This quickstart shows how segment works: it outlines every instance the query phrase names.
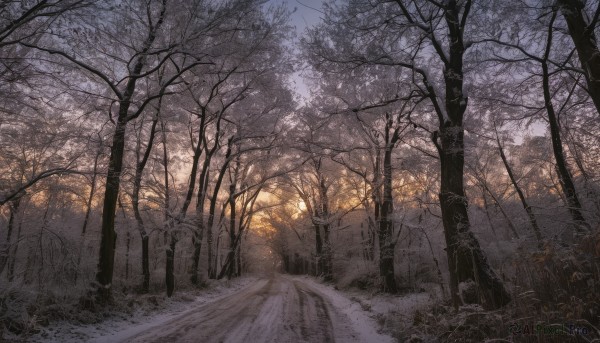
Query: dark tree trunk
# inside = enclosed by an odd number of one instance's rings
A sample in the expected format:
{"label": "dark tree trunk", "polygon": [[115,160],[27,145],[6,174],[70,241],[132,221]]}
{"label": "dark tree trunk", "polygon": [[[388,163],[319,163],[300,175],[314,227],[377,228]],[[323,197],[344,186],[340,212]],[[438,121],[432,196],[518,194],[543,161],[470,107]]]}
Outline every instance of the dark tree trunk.
{"label": "dark tree trunk", "polygon": [[175,233],[171,230],[170,236],[170,240],[168,248],[166,250],[166,269],[165,267],[166,274],[166,278],[165,276],[167,291],[167,296],[170,297],[173,295],[175,284],[174,270],[175,262],[175,251],[177,239]]}
{"label": "dark tree trunk", "polygon": [[[42,223],[37,239],[38,240],[39,256],[38,267],[37,271],[38,283],[38,290],[42,291],[46,284],[43,278],[43,273],[45,269],[45,265],[44,246],[44,233],[48,228],[52,219],[51,210],[54,206],[54,197],[56,193],[52,186],[48,190],[49,195],[46,206],[43,216]],[[33,267],[30,268],[33,269]]]}
{"label": "dark tree trunk", "polygon": [[[139,208],[139,194],[141,189],[141,185],[143,173],[152,149],[156,133],[156,129],[160,113],[160,102],[159,100],[158,112],[152,122],[148,142],[142,158],[137,160],[132,197],[132,205],[138,231],[139,231],[142,243],[142,282],[141,293],[149,293],[150,279],[149,256],[149,237],[144,224]],[[139,153],[139,141],[138,143],[138,155]]]}
{"label": "dark tree trunk", "polygon": [[129,259],[130,255],[131,235],[129,231],[127,231],[126,234],[126,245],[125,264],[125,280],[129,279],[130,268],[130,264]]}
{"label": "dark tree trunk", "polygon": [[[242,202],[243,204],[238,222],[238,232],[232,236],[230,231],[230,242],[234,242],[231,247],[234,254],[228,254],[225,264],[217,278],[220,279],[224,277],[225,273],[230,271],[232,269],[235,276],[240,276],[242,272],[241,249],[241,245],[245,229],[250,226],[253,216],[253,209],[257,198],[263,186],[259,186],[257,190],[252,195]],[[231,218],[236,218],[236,213],[231,214]],[[235,225],[235,220],[229,224],[231,225]],[[234,203],[235,205],[235,198]]]}
{"label": "dark tree trunk", "polygon": [[[315,275],[320,275],[323,271],[323,244],[320,225],[313,223],[313,227],[315,232],[315,241],[316,247],[315,245],[316,252],[315,259],[316,257]],[[314,215],[316,216],[318,215],[315,211]]]}
{"label": "dark tree trunk", "polygon": [[238,277],[242,275],[242,267],[241,248],[241,239],[238,245],[237,244],[236,255],[236,276],[238,276]]}
{"label": "dark tree trunk", "polygon": [[333,254],[330,239],[330,226],[330,224],[323,225],[323,239],[324,243],[323,250],[323,276],[325,281],[333,281],[333,264],[332,266],[333,261],[332,256]]}
{"label": "dark tree trunk", "polygon": [[315,219],[319,218],[319,214],[317,210],[317,204],[311,203],[311,199],[307,193],[303,189],[296,185],[291,184],[295,189],[305,205],[308,213],[312,218],[312,224],[315,235],[315,252],[314,259],[310,263],[309,273],[316,276],[321,274],[323,271],[323,241],[321,233],[321,228],[319,222]]}
{"label": "dark tree trunk", "polygon": [[224,162],[219,174],[213,191],[213,195],[210,201],[209,215],[207,225],[207,231],[208,275],[209,279],[215,279],[217,275],[216,274],[215,266],[213,260],[215,258],[213,255],[213,248],[212,244],[213,240],[213,232],[212,232],[214,221],[216,206],[218,195],[222,181],[228,166],[230,159],[232,147],[233,137],[231,137],[228,141],[227,149]]}
{"label": "dark tree trunk", "polygon": [[440,143],[436,143],[438,132],[434,133],[433,139],[439,152],[441,172],[439,197],[447,249],[446,247],[450,277],[450,290],[453,303],[456,309],[461,303],[458,287],[461,282],[475,282],[479,291],[479,300],[484,307],[491,308],[501,307],[510,301],[510,297],[504,286],[490,266],[477,240],[471,231],[468,213],[468,202],[464,192],[464,138],[463,117],[467,107],[467,98],[463,92],[463,56],[465,49],[463,42],[463,32],[471,2],[466,3],[460,16],[462,6],[455,1],[449,1],[445,10],[445,20],[448,27],[449,53],[448,59],[445,63],[444,81],[445,85],[445,111],[438,110]]}
{"label": "dark tree trunk", "polygon": [[389,135],[389,126],[386,130],[386,148],[384,154],[384,182],[383,201],[380,208],[379,225],[378,233],[380,250],[380,257],[379,261],[380,275],[383,280],[382,286],[385,292],[395,293],[398,291],[395,278],[394,263],[394,251],[395,245],[393,239],[393,222],[391,216],[393,212],[392,181],[392,171],[391,160],[392,148]]}
{"label": "dark tree trunk", "polygon": [[21,197],[14,199],[9,203],[9,220],[7,230],[7,234],[6,241],[0,249],[0,275],[4,270],[9,259],[11,244],[11,239],[16,217],[19,209]]}
{"label": "dark tree trunk", "polygon": [[[196,232],[194,232],[193,238],[193,246],[194,248],[192,266],[190,280],[194,285],[198,285],[199,283],[198,271],[200,259],[201,252],[201,248],[203,237],[203,232],[204,232],[203,228],[198,228]],[[201,218],[197,218],[197,220],[204,220]]]}
{"label": "dark tree trunk", "polygon": [[597,40],[595,34],[595,28],[596,22],[588,23],[587,18],[584,12],[585,1],[579,0],[556,0],[566,21],[570,35],[573,41],[587,82],[588,92],[593,101],[598,112],[600,113],[600,50],[598,49]]}
{"label": "dark tree trunk", "polygon": [[[205,229],[204,216],[204,208],[209,177],[210,173],[209,169],[211,164],[212,158],[216,152],[219,146],[219,136],[221,119],[223,114],[222,110],[217,118],[215,142],[211,149],[205,146],[205,157],[199,179],[198,181],[199,185],[196,202],[196,228],[192,237],[194,248],[192,267],[190,278],[193,285],[198,285],[199,280],[198,271],[200,260],[202,242]],[[203,124],[206,116],[206,110],[203,106],[201,113]],[[205,137],[202,137],[203,144],[207,144]],[[200,131],[205,132],[204,124],[202,126]]]}
{"label": "dark tree trunk", "polygon": [[[364,230],[361,230],[361,242],[363,246],[363,258],[367,261],[373,261],[374,257],[374,250],[373,233],[371,232],[375,231],[370,227],[371,225],[370,220],[371,222],[371,218],[368,219],[367,235],[365,236]],[[361,222],[361,229],[363,225]]]}
{"label": "dark tree trunk", "polygon": [[149,235],[145,233],[141,236],[142,246],[142,273],[143,277],[142,286],[142,292],[145,293],[149,292],[150,284],[150,279],[149,256]]}
{"label": "dark tree trunk", "polygon": [[461,303],[458,291],[458,284],[464,282],[476,282],[479,290],[480,301],[485,308],[496,308],[504,305],[510,301],[510,297],[502,284],[489,265],[483,253],[477,240],[470,230],[470,225],[468,215],[468,205],[463,186],[464,145],[462,128],[449,127],[442,130],[440,159],[442,168],[441,179],[440,202],[446,242],[450,274],[450,288],[454,306],[458,307]]}
{"label": "dark tree trunk", "polygon": [[198,272],[200,260],[202,242],[205,228],[204,225],[204,206],[206,195],[207,184],[209,177],[209,168],[212,155],[212,151],[208,152],[205,158],[199,180],[199,188],[197,196],[196,211],[196,228],[192,236],[194,251],[190,279],[193,285],[198,285],[199,281]]}
{"label": "dark tree trunk", "polygon": [[497,143],[500,154],[502,160],[508,175],[514,188],[518,195],[523,207],[528,215],[530,224],[533,231],[541,248],[542,235],[534,213],[532,207],[529,205],[521,188],[518,184],[511,167],[507,159],[500,141],[499,137],[497,135]]}
{"label": "dark tree trunk", "polygon": [[[130,252],[131,237],[130,233],[128,229],[126,229],[126,236],[125,243],[126,241],[125,247],[126,245],[125,260],[125,280],[128,280],[129,276],[130,264],[129,262]],[[120,196],[119,195],[118,204],[118,205],[121,210],[123,223],[126,223],[127,219],[125,208],[121,200]]]}
{"label": "dark tree trunk", "polygon": [[105,303],[110,300],[111,294],[114,265],[115,244],[117,236],[115,230],[115,219],[123,161],[124,148],[125,144],[126,124],[125,120],[130,102],[125,102],[121,104],[119,116],[116,126],[110,153],[108,173],[106,182],[102,218],[100,250],[96,278],[97,286],[98,302]]}
{"label": "dark tree trunk", "polygon": [[114,268],[114,260],[116,240],[115,223],[116,207],[118,198],[125,146],[126,130],[130,106],[136,89],[136,84],[146,63],[146,55],[155,41],[157,32],[162,25],[167,3],[163,1],[159,18],[148,34],[141,51],[130,74],[123,93],[119,95],[119,106],[118,115],[110,152],[108,172],[106,180],[102,219],[99,258],[96,277],[97,299],[101,304],[110,301]]}
{"label": "dark tree trunk", "polygon": [[321,213],[320,217],[323,222],[322,226],[323,228],[323,245],[322,256],[323,260],[322,265],[323,269],[322,271],[325,281],[331,281],[333,278],[332,254],[333,254],[330,238],[330,224],[329,222],[330,218],[328,202],[328,188],[325,184],[325,181],[322,175],[319,174],[320,178],[319,183],[319,190],[321,202]]}
{"label": "dark tree trunk", "polygon": [[[187,214],[188,209],[192,199],[195,187],[199,160],[202,153],[202,141],[204,134],[205,113],[202,111],[201,121],[197,144],[194,150],[193,160],[189,180],[188,190],[178,220],[183,221]],[[198,285],[197,273],[202,237],[202,229],[201,225],[196,225],[197,229],[193,232],[194,257],[192,270],[191,281],[194,285]],[[203,183],[203,176],[205,175],[204,170],[200,178],[199,186],[202,191]],[[202,206],[203,200],[198,199],[199,204],[196,206]],[[196,221],[202,221],[201,215]]]}
{"label": "dark tree trunk", "polygon": [[[381,168],[381,151],[378,146],[376,153],[374,168],[372,197],[374,206],[374,220],[372,223],[369,217],[369,224],[373,231],[371,237],[373,249],[372,256],[372,261],[375,257],[375,244],[379,242],[379,234],[381,213],[382,197]],[[381,256],[381,245],[380,248],[379,246]]]}
{"label": "dark tree trunk", "polygon": [[9,282],[12,282],[14,277],[14,272],[16,263],[16,259],[18,252],[19,242],[21,239],[22,228],[23,218],[23,213],[20,219],[17,230],[17,235],[8,265],[7,277]]}
{"label": "dark tree trunk", "polygon": [[165,229],[165,239],[166,241],[168,236],[168,245],[165,253],[166,257],[165,274],[165,280],[167,291],[167,296],[171,297],[174,291],[175,283],[174,268],[175,270],[175,252],[177,240],[174,224],[169,215],[170,207],[170,188],[169,183],[168,160],[166,133],[165,123],[161,122],[163,153],[163,158],[165,193],[164,213]]}
{"label": "dark tree trunk", "polygon": [[567,165],[562,143],[559,120],[553,106],[549,82],[549,69],[545,59],[542,63],[542,80],[544,99],[546,109],[548,116],[553,151],[556,162],[556,169],[558,174],[561,187],[566,200],[569,212],[575,224],[575,230],[579,233],[583,233],[589,230],[589,226],[586,221],[582,213],[582,209],[573,180]]}
{"label": "dark tree trunk", "polygon": [[[222,236],[220,235],[222,228],[219,228],[216,242],[213,266],[212,268],[214,275],[213,279],[217,279],[217,272],[216,274],[218,264],[221,258],[222,260],[222,256],[223,255],[219,254],[220,249],[219,248],[221,241]],[[222,268],[222,264],[221,262],[221,266]]]}
{"label": "dark tree trunk", "polygon": [[486,193],[489,194],[495,204],[500,211],[502,215],[505,219],[508,225],[509,229],[512,233],[514,237],[519,238],[519,235],[512,221],[504,209],[504,208],[499,200],[493,192],[488,186],[486,181],[481,178],[479,180],[485,193],[484,193],[484,203],[486,203],[486,214],[487,212],[487,199],[485,194]]}
{"label": "dark tree trunk", "polygon": [[[230,244],[229,251],[226,261],[225,268],[227,267],[228,279],[231,279],[235,274],[236,267],[235,256],[238,244],[238,235],[241,239],[241,228],[237,235],[236,234],[236,184],[239,176],[240,164],[240,157],[239,146],[238,144],[236,162],[234,167],[233,178],[230,173],[229,200],[228,198],[230,210],[229,237]],[[243,219],[243,216],[240,220],[240,226]],[[244,213],[242,209],[242,217]]]}
{"label": "dark tree trunk", "polygon": [[[234,273],[235,268],[235,264],[236,238],[236,216],[235,193],[236,187],[234,179],[233,182],[230,186],[229,204],[230,208],[230,227],[229,231],[230,247],[229,255],[227,258],[227,262],[226,266],[228,270],[228,279],[231,279]],[[238,160],[238,168],[239,166],[239,158]]]}
{"label": "dark tree trunk", "polygon": [[[99,148],[94,159],[93,173],[91,183],[91,187],[87,202],[86,203],[86,211],[83,222],[82,227],[81,237],[80,244],[80,249],[78,254],[77,267],[79,269],[81,262],[81,258],[83,253],[85,242],[85,237],[90,218],[93,198],[95,194],[96,187],[97,171],[98,163],[102,150],[103,149]],[[73,281],[74,284],[77,283],[79,272],[76,272]]]}
{"label": "dark tree trunk", "polygon": [[84,217],[84,221],[82,226],[82,230],[81,234],[82,238],[85,236],[90,217],[93,198],[95,194],[96,185],[97,173],[98,162],[101,154],[101,149],[99,149],[94,159],[93,173],[91,183],[91,187],[88,199],[86,205],[86,212]]}

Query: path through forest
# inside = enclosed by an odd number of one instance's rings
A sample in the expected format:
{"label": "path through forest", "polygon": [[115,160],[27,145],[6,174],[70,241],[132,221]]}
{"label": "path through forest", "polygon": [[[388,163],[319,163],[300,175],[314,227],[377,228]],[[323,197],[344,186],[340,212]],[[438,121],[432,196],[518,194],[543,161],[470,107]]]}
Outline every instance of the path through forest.
{"label": "path through forest", "polygon": [[322,286],[305,279],[279,275],[275,275],[269,278],[261,279],[237,292],[219,300],[198,307],[133,336],[123,337],[122,342],[296,342],[382,342],[392,341],[390,337],[377,334],[376,329],[372,327],[365,329],[365,321],[360,325],[356,325],[356,316],[348,313],[349,307],[345,305],[329,292],[323,292]]}

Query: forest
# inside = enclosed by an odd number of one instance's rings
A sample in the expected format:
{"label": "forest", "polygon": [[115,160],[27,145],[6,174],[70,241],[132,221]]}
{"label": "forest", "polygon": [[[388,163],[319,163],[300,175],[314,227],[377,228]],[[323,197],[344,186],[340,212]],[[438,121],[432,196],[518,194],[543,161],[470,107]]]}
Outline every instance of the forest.
{"label": "forest", "polygon": [[[24,340],[58,320],[99,322],[109,309],[122,312],[125,303],[171,298],[248,275],[309,275],[327,285],[395,299],[425,292],[434,300],[401,321],[399,311],[380,314],[381,329],[400,342],[511,342],[588,342],[600,340],[600,51],[598,46],[600,2],[596,0],[331,0],[322,1],[205,0],[0,0],[0,339]],[[308,7],[318,23],[297,28],[297,10]]]}

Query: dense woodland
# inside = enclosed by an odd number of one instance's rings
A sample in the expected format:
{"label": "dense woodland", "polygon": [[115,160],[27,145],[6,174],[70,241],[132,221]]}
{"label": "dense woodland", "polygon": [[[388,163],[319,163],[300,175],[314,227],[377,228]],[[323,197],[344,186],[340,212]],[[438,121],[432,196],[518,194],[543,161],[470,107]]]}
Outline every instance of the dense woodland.
{"label": "dense woodland", "polygon": [[[209,280],[273,270],[318,276],[337,285],[398,294],[430,289],[450,312],[472,303],[512,318],[532,314],[560,323],[570,320],[592,328],[600,327],[600,57],[597,39],[600,3],[592,0],[345,0],[324,2],[319,24],[298,33],[289,20],[294,9],[262,0],[25,0],[0,2],[0,319],[2,331],[25,332],[29,318],[45,311],[34,303],[65,303],[91,310],[114,305],[123,294],[166,293],[200,287]],[[308,85],[311,94],[299,94],[294,85],[300,74]],[[426,316],[414,324],[436,321],[438,317]]]}

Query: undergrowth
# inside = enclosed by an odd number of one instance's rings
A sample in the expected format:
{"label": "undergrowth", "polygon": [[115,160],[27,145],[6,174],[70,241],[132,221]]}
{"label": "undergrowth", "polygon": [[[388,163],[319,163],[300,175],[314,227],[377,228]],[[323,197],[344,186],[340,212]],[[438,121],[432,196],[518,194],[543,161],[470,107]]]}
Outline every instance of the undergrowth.
{"label": "undergrowth", "polygon": [[541,250],[533,253],[521,253],[514,257],[515,279],[508,285],[513,287],[513,298],[510,304],[503,308],[493,311],[486,311],[477,305],[468,305],[460,307],[457,311],[447,303],[438,303],[415,312],[411,321],[407,322],[386,318],[384,329],[392,334],[401,342],[550,342],[600,342],[600,232],[581,238],[578,244],[565,246],[552,242],[546,242]]}

